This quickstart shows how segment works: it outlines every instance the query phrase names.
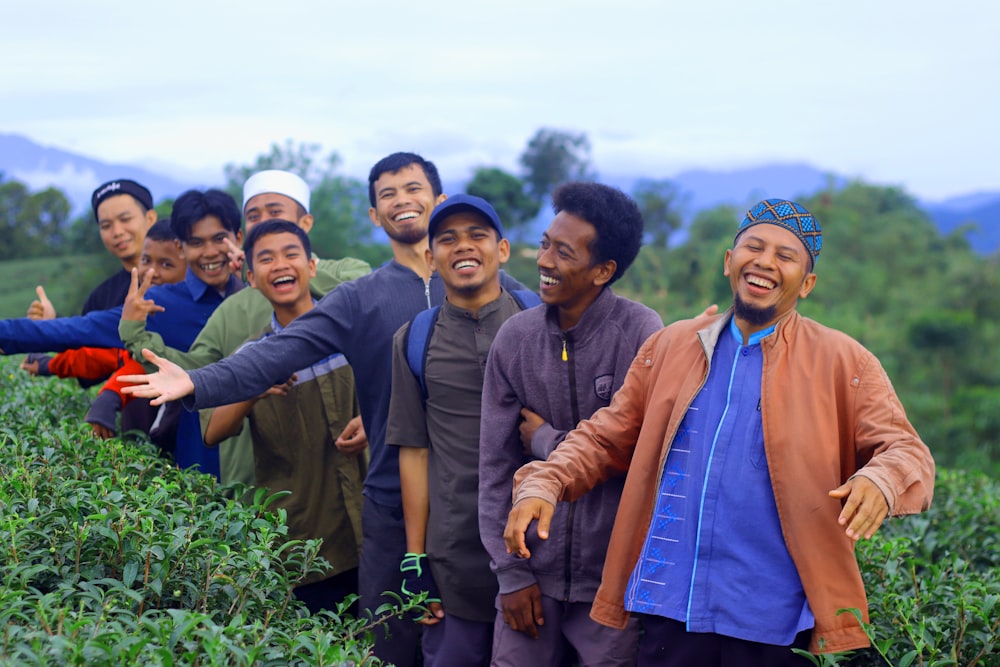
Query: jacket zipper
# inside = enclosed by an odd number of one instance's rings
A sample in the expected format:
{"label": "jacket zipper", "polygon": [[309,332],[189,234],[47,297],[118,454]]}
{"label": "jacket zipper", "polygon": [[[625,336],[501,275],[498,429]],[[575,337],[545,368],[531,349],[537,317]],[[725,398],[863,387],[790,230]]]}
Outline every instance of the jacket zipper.
{"label": "jacket zipper", "polygon": [[[562,361],[568,364],[567,368],[573,425],[574,429],[580,420],[573,351],[573,340],[570,334],[562,334]],[[572,549],[576,503],[569,503],[567,522],[567,532],[565,550],[566,574],[567,572],[563,602],[569,602],[572,586]]]}
{"label": "jacket zipper", "polygon": [[428,310],[432,307],[431,299],[430,286],[430,279],[424,281],[424,293]]}

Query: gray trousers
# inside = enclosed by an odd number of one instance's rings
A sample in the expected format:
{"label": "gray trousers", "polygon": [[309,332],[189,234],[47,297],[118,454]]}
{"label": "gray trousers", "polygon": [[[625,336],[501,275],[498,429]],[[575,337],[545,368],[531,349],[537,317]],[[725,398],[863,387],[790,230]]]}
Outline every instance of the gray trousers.
{"label": "gray trousers", "polygon": [[541,598],[544,624],[538,628],[539,639],[534,639],[526,634],[512,630],[504,621],[499,610],[494,627],[492,667],[547,667],[563,664],[568,651],[576,650],[579,667],[634,667],[637,662],[639,627],[635,619],[631,619],[625,630],[619,630],[598,624],[589,617],[591,602],[561,602],[543,594]]}

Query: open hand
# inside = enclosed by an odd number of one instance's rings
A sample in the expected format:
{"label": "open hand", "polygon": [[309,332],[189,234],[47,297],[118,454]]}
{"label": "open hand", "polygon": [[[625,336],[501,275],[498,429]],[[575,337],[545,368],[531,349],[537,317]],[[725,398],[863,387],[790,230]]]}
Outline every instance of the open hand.
{"label": "open hand", "polygon": [[158,368],[157,372],[149,374],[125,375],[119,376],[120,382],[132,384],[121,389],[123,393],[150,399],[151,406],[158,406],[168,402],[182,398],[194,392],[194,386],[188,373],[178,365],[164,358],[158,356],[148,349],[143,348],[142,353],[143,357]]}
{"label": "open hand", "polygon": [[842,499],[847,498],[837,522],[842,526],[846,525],[846,535],[855,542],[862,537],[871,538],[879,528],[888,514],[888,504],[881,490],[868,478],[858,475],[836,489],[829,491],[830,497]]}

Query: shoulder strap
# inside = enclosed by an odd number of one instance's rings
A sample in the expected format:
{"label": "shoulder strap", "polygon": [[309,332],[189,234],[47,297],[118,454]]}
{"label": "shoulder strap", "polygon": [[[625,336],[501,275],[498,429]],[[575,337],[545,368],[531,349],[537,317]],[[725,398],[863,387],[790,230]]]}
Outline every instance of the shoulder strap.
{"label": "shoulder strap", "polygon": [[406,355],[409,367],[414,376],[418,379],[425,399],[427,395],[426,383],[424,374],[427,349],[429,345],[430,335],[438,316],[440,306],[435,306],[417,314],[410,323],[406,338]]}
{"label": "shoulder strap", "polygon": [[539,295],[532,291],[527,289],[511,290],[511,294],[522,310],[524,310],[538,305],[542,303]]}

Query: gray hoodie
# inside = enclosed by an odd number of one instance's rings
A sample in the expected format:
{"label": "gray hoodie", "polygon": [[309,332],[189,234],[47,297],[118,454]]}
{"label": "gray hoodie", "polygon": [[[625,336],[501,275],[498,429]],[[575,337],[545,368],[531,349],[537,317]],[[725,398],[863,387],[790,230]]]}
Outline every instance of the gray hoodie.
{"label": "gray hoodie", "polygon": [[500,593],[511,593],[538,582],[544,595],[566,602],[592,602],[600,581],[606,551],[625,477],[613,478],[573,503],[561,502],[556,509],[548,541],[540,541],[532,530],[526,541],[532,555],[527,561],[507,555],[502,534],[511,505],[514,472],[531,458],[524,456],[518,428],[521,407],[528,407],[547,422],[536,431],[532,441],[533,458],[545,459],[575,425],[609,403],[614,392],[621,387],[628,369],[641,344],[663,325],[658,313],[643,305],[616,295],[607,287],[571,329],[560,331],[555,309],[542,305],[517,314],[504,323],[493,342],[488,359],[483,390],[479,464],[479,521],[481,538],[498,579]]}

